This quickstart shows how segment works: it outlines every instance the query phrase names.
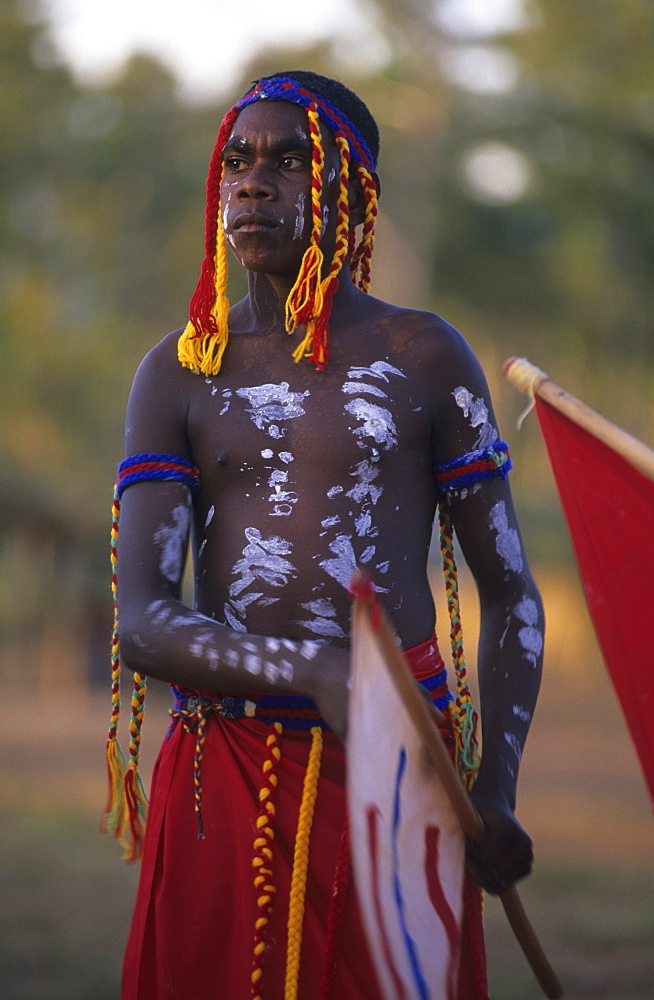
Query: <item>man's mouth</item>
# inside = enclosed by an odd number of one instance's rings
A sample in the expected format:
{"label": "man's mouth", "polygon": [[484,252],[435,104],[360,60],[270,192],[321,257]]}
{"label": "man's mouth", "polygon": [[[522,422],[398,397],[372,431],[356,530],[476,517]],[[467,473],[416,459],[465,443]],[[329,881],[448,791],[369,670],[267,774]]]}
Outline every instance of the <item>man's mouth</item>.
{"label": "man's mouth", "polygon": [[269,229],[276,228],[277,224],[276,221],[261,213],[255,212],[251,213],[243,213],[235,218],[232,229],[235,231],[242,232],[257,232]]}

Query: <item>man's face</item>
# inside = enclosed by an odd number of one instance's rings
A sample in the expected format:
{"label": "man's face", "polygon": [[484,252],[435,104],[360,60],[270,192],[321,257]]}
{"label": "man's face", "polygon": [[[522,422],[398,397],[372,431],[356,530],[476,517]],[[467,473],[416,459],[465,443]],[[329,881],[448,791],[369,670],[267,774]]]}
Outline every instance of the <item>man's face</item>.
{"label": "man's face", "polygon": [[[246,107],[238,116],[224,150],[224,168],[221,192],[223,229],[237,259],[248,270],[295,279],[311,235],[311,174],[312,146],[306,110],[292,103],[261,100]],[[333,247],[338,183],[338,151],[331,132],[321,127],[325,159],[322,204],[324,233],[321,244],[326,255],[330,255]]]}

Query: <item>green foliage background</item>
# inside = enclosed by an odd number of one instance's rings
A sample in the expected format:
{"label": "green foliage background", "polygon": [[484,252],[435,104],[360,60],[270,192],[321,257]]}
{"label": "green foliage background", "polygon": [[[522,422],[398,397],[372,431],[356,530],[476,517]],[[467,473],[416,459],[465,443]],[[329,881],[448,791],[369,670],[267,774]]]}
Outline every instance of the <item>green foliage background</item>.
{"label": "green foliage background", "polygon": [[[569,548],[543,450],[533,420],[518,435],[511,426],[524,401],[499,376],[501,362],[512,353],[527,356],[559,383],[632,433],[652,444],[654,253],[654,6],[646,0],[545,0],[524,3],[522,22],[509,32],[476,39],[446,16],[454,4],[382,0],[366,5],[377,68],[365,70],[330,39],[310,51],[253,53],[252,63],[215,105],[185,104],[172,72],[152,58],[135,54],[112,82],[95,87],[79,83],[54,49],[45,18],[21,0],[0,0],[0,420],[0,637],[1,680],[41,679],[50,656],[61,670],[60,652],[77,634],[79,668],[94,673],[107,652],[99,637],[110,616],[106,564],[111,486],[122,448],[122,421],[132,375],[143,354],[163,335],[183,323],[202,252],[204,182],[209,155],[222,114],[253,76],[291,64],[340,76],[369,102],[382,130],[383,212],[375,264],[375,294],[445,314],[468,337],[487,370],[504,434],[510,439],[517,468],[513,479],[528,547],[535,563],[569,558]],[[517,196],[501,196],[503,177],[475,178],[470,171],[476,155],[500,150],[504,164],[521,166],[524,184]],[[502,71],[488,80],[484,67]]]}

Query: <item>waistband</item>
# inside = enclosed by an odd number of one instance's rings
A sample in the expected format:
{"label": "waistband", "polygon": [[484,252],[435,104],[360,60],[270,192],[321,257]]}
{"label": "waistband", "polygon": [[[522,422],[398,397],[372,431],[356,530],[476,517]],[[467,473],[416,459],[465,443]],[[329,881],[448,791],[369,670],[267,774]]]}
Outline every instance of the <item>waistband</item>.
{"label": "waistband", "polygon": [[[270,725],[278,722],[286,729],[308,731],[315,727],[331,732],[330,728],[321,716],[317,706],[311,699],[296,695],[266,695],[246,697],[225,696],[212,699],[203,694],[170,685],[175,702],[170,714],[173,719],[183,719],[187,728],[214,713],[227,720],[254,719]],[[443,712],[454,699],[447,686],[447,672],[438,646],[437,637],[433,637],[423,643],[403,652],[409,667],[416,680],[429,695],[435,707]]]}

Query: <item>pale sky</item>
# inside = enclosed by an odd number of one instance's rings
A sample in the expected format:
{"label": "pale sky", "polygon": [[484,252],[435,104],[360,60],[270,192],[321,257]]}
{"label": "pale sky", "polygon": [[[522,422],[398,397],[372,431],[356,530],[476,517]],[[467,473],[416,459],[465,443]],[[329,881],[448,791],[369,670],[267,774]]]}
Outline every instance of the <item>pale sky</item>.
{"label": "pale sky", "polygon": [[[136,49],[146,50],[168,64],[182,82],[188,97],[209,98],[224,96],[251,57],[268,43],[296,42],[298,47],[321,39],[338,37],[337,52],[349,69],[372,70],[384,60],[384,45],[376,29],[375,5],[368,0],[110,0],[101,4],[96,0],[38,0],[48,12],[56,44],[85,83],[104,83],[119,69],[127,56]],[[484,42],[499,30],[523,27],[529,0],[439,0],[434,5],[437,22],[453,40],[465,43]]]}
{"label": "pale sky", "polygon": [[113,0],[101,4],[94,0],[42,0],[53,24],[53,35],[58,47],[85,82],[103,82],[117,70],[130,52],[136,49],[146,50],[168,64],[181,79],[187,94],[210,97],[225,91],[252,56],[267,43],[296,42],[298,47],[319,39],[349,33],[359,36],[366,28],[365,21],[350,0],[186,0]]}

